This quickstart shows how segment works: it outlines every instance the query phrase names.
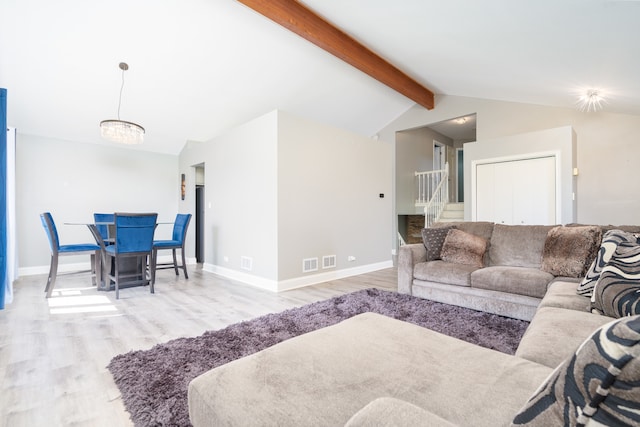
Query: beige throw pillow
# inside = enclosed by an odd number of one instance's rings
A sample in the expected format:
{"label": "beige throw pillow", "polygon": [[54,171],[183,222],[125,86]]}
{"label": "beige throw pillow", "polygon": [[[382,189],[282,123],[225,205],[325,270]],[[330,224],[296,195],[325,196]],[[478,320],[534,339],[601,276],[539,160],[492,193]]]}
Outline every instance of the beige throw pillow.
{"label": "beige throw pillow", "polygon": [[450,229],[446,237],[441,252],[441,260],[448,262],[474,266],[479,268],[483,268],[483,259],[487,246],[487,240],[481,237],[456,229]]}

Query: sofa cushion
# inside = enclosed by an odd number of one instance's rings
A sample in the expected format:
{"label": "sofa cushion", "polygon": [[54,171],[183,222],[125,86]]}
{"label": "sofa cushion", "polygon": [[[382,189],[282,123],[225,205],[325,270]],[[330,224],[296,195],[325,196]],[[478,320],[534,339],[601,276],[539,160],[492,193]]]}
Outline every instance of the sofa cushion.
{"label": "sofa cushion", "polygon": [[553,307],[543,307],[538,309],[520,342],[515,355],[522,358],[554,368],[573,353],[577,347],[597,329],[613,320],[611,317],[595,315],[586,311],[579,311]]}
{"label": "sofa cushion", "polygon": [[477,270],[478,267],[462,264],[449,263],[441,260],[425,262],[416,264],[414,268],[414,278],[418,280],[442,283],[466,287],[470,286],[470,276],[472,272]]}
{"label": "sofa cushion", "polygon": [[356,413],[345,425],[345,427],[369,427],[373,426],[380,427],[413,426],[418,427],[455,427],[455,425],[435,414],[403,400],[387,397],[383,397],[374,400]]}
{"label": "sofa cushion", "polygon": [[471,286],[475,288],[511,293],[539,298],[541,298],[545,295],[549,282],[554,279],[552,275],[541,270],[532,268],[501,266],[492,266],[477,270],[471,273]]}
{"label": "sofa cushion", "polygon": [[510,266],[536,268],[540,269],[542,261],[542,254],[548,231],[555,226],[529,225],[511,225],[495,224],[491,239],[489,253],[490,265],[495,266]]}
{"label": "sofa cushion", "polygon": [[640,245],[635,243],[621,242],[608,262],[602,270],[599,279],[594,288],[591,300],[592,311],[614,317],[619,317],[640,314]]}
{"label": "sofa cushion", "polygon": [[188,391],[189,413],[193,425],[335,426],[343,425],[359,410],[377,397],[391,397],[403,400],[443,418],[456,425],[476,427],[506,425],[542,381],[552,372],[551,368],[459,340],[416,325],[372,313],[363,313],[337,324],[289,339],[256,353],[220,366],[203,374],[191,381]]}
{"label": "sofa cushion", "polygon": [[448,262],[468,265],[480,268],[484,266],[483,260],[487,245],[487,241],[483,238],[457,229],[451,229],[447,234],[442,247],[441,256],[442,260]]}
{"label": "sofa cushion", "polygon": [[599,226],[590,226],[568,227],[559,226],[553,228],[548,232],[543,251],[542,258],[542,269],[547,272],[555,276],[576,277],[583,277],[586,271],[596,256],[602,236],[602,232]]}
{"label": "sofa cushion", "polygon": [[549,284],[547,291],[538,308],[547,307],[553,307],[579,311],[589,313],[590,311],[590,298],[576,293],[577,281],[570,281],[571,279],[568,278],[564,279],[558,279]]}
{"label": "sofa cushion", "polygon": [[595,258],[582,281],[576,290],[579,295],[592,296],[593,289],[599,278],[602,270],[610,260],[618,245],[623,242],[636,242],[636,238],[634,234],[617,229],[605,231],[600,246]]}
{"label": "sofa cushion", "polygon": [[640,425],[640,315],[616,320],[598,329],[580,346],[574,354],[563,362],[540,387],[515,417],[513,425],[545,426],[558,425]]}
{"label": "sofa cushion", "polygon": [[441,250],[448,232],[456,226],[445,226],[447,227],[431,228],[424,228],[421,232],[427,255],[426,261],[431,261],[441,259]]}

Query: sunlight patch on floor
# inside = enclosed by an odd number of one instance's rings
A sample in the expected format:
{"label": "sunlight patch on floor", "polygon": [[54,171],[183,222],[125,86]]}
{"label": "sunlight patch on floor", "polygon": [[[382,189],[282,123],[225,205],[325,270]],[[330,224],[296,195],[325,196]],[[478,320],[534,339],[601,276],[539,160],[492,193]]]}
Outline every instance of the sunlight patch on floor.
{"label": "sunlight patch on floor", "polygon": [[51,314],[89,313],[106,312],[113,312],[118,310],[106,296],[94,295],[89,295],[83,296],[80,290],[62,290],[58,292],[59,296],[54,297],[47,300]]}

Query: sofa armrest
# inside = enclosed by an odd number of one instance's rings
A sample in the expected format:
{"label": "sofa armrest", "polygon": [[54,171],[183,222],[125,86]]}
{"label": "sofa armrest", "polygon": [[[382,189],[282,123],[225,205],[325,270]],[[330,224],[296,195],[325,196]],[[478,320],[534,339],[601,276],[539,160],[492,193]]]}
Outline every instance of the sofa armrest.
{"label": "sofa armrest", "polygon": [[412,293],[412,284],[413,280],[414,266],[418,263],[426,261],[426,247],[421,243],[416,244],[411,244],[400,246],[398,258],[398,292],[411,295]]}

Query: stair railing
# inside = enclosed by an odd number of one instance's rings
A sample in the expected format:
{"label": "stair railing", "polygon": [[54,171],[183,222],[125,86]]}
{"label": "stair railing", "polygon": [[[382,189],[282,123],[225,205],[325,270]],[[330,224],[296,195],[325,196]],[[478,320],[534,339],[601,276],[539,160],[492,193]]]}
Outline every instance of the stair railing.
{"label": "stair railing", "polygon": [[[416,206],[424,206],[425,220],[425,228],[430,226],[438,220],[449,200],[448,177],[448,164],[445,164],[445,169],[439,171],[435,171],[418,173],[416,171],[416,176],[418,177],[419,197],[416,201]],[[429,190],[429,184],[433,187],[431,191],[427,191],[424,193],[420,193],[420,189]],[[420,197],[429,198],[424,202],[419,202]],[[424,179],[419,177],[424,176]]]}

